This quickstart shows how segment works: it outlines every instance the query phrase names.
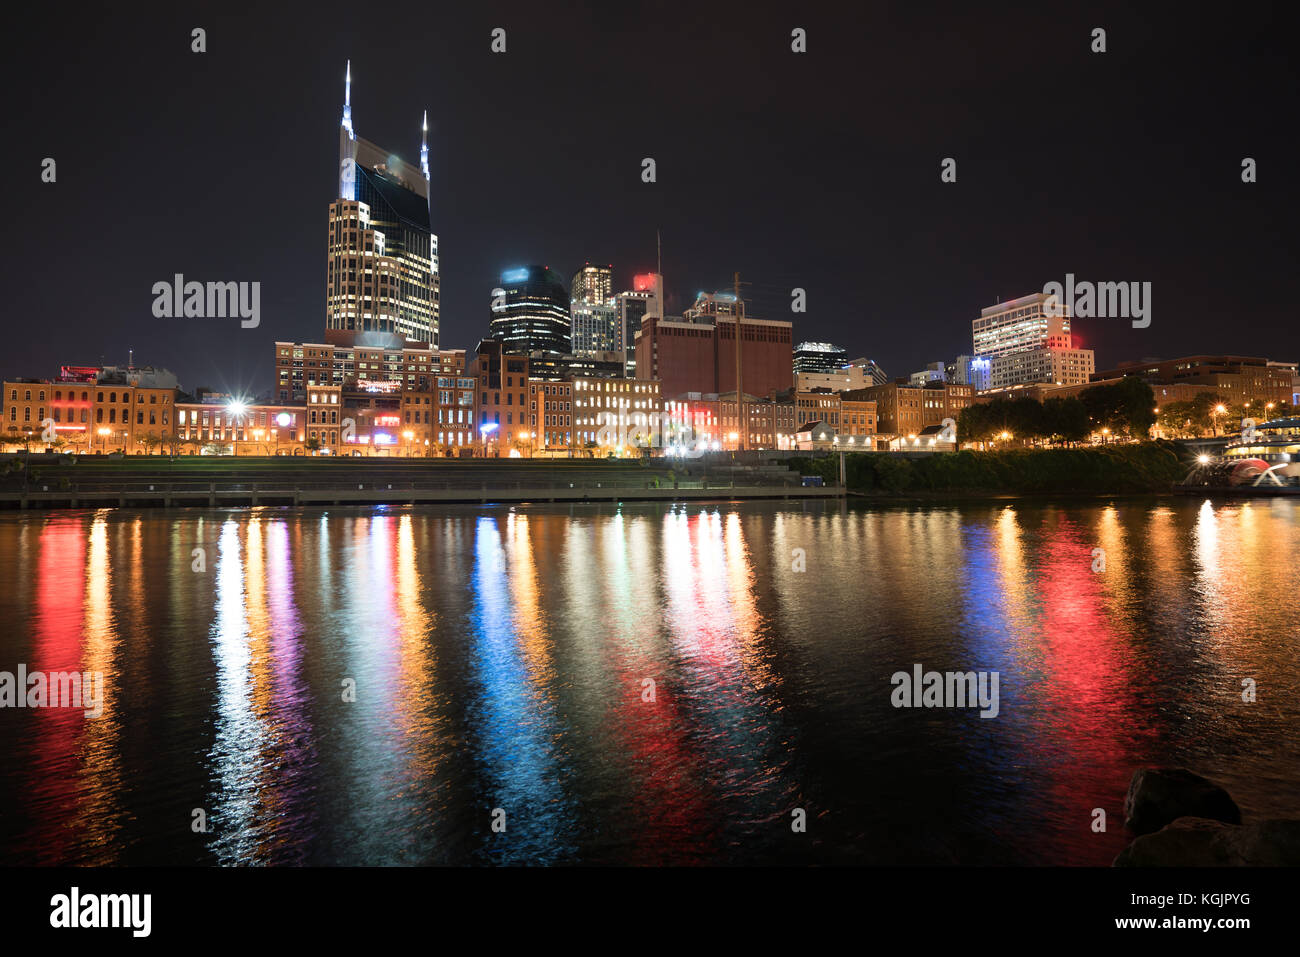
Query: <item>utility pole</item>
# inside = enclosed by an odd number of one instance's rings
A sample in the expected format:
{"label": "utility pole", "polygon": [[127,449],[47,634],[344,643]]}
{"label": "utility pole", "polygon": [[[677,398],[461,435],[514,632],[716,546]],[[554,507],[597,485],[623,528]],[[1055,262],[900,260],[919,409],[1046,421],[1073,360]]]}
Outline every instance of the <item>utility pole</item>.
{"label": "utility pole", "polygon": [[744,451],[747,422],[744,413],[742,381],[742,362],[741,339],[742,334],[740,308],[740,286],[739,271],[733,273],[733,285],[735,300],[733,304],[733,315],[735,319],[736,335],[736,401],[740,424],[738,431],[739,440],[738,451]]}

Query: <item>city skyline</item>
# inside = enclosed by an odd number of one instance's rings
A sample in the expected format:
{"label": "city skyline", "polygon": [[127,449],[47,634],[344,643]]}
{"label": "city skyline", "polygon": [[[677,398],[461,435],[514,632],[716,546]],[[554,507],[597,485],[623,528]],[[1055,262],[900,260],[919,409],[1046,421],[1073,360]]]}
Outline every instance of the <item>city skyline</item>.
{"label": "city skyline", "polygon": [[[13,202],[4,239],[10,319],[0,373],[0,683],[0,859],[19,878],[2,911],[19,935],[192,938],[196,900],[215,905],[226,933],[249,937],[238,911],[250,892],[291,905],[285,938],[332,940],[411,923],[471,867],[585,870],[613,890],[622,867],[661,881],[676,902],[695,868],[815,868],[812,880],[869,872],[888,888],[859,918],[902,942],[1012,934],[1245,931],[1285,926],[1274,881],[1300,862],[1300,751],[1300,674],[1293,656],[1300,596],[1300,332],[1289,286],[1297,262],[1294,100],[1300,85],[1287,8],[1273,0],[1210,18],[1185,6],[842,3],[385,4],[174,5],[20,10],[8,63],[25,82],[7,110]],[[912,916],[938,895],[948,902],[935,929]],[[297,917],[306,899],[340,911],[328,920]],[[501,910],[491,891],[462,915]]]}
{"label": "city skyline", "polygon": [[[210,18],[207,53],[189,52],[189,25],[170,12],[120,38],[112,21],[101,24],[104,40],[49,79],[48,103],[20,104],[16,123],[39,148],[20,174],[18,219],[31,227],[8,248],[10,263],[33,280],[16,290],[15,309],[44,314],[58,264],[42,252],[56,234],[60,249],[80,257],[89,304],[58,310],[58,342],[14,338],[4,375],[51,375],[63,363],[124,364],[130,348],[139,362],[172,368],[185,386],[261,395],[272,388],[261,354],[276,340],[312,340],[323,325],[321,227],[337,173],[327,158],[337,131],[342,65],[353,61],[353,113],[378,142],[416,144],[413,123],[428,106],[431,225],[441,242],[443,347],[470,348],[485,334],[489,296],[502,270],[540,261],[567,279],[586,261],[613,263],[615,291],[631,287],[631,276],[656,271],[655,231],[662,230],[667,313],[680,314],[699,290],[725,289],[738,269],[754,315],[794,320],[797,340],[831,340],[899,375],[968,352],[969,321],[994,302],[1032,293],[1070,273],[1105,280],[1151,282],[1156,291],[1153,323],[1143,330],[1115,320],[1075,321],[1075,332],[1104,368],[1147,357],[1233,352],[1292,360],[1300,350],[1283,287],[1295,251],[1279,224],[1296,197],[1280,166],[1289,137],[1246,92],[1257,84],[1293,81],[1281,56],[1255,55],[1268,19],[1215,32],[1222,55],[1194,76],[1166,59],[1158,32],[1118,9],[1089,12],[1072,36],[1069,22],[952,13],[968,38],[951,51],[903,13],[899,42],[871,51],[909,81],[896,99],[870,97],[859,119],[817,94],[843,77],[852,43],[871,43],[866,14],[845,17],[852,31],[825,12],[783,16],[757,10],[731,26],[725,39],[765,68],[742,83],[720,74],[716,87],[680,96],[686,78],[670,69],[654,81],[619,71],[592,97],[609,118],[609,143],[594,152],[574,150],[561,128],[554,150],[500,149],[503,138],[524,141],[554,127],[545,94],[567,100],[581,76],[566,59],[535,73],[547,47],[631,32],[674,64],[686,63],[687,37],[723,42],[722,29],[700,13],[669,23],[609,10],[565,35],[528,10],[502,11],[508,52],[491,54],[489,27],[450,15],[437,43],[483,50],[440,62],[416,55],[414,38],[382,54],[341,18],[266,19],[257,35]],[[149,312],[151,284],[181,273],[204,280],[262,282],[262,322],[254,329],[225,329],[217,319],[156,319]],[[1025,67],[973,70],[978,51],[1051,36],[1057,54],[1051,75]],[[1191,91],[1178,92],[1174,81],[1212,86],[1223,109],[1212,144],[1185,133]],[[66,106],[84,101],[87,78],[111,59],[118,107],[110,117]],[[147,195],[161,165],[189,187],[122,217],[123,195]],[[1070,149],[1042,149],[1041,106],[1055,94],[1066,115],[1093,116],[1090,123],[1051,122]],[[185,91],[151,88],[148,68],[160,59],[195,79]],[[1119,91],[1136,87],[1140,103],[1162,105],[1141,136]],[[254,228],[230,197],[256,184],[257,222],[280,224],[275,232]],[[953,53],[940,78],[918,78],[907,57],[923,50],[936,62]],[[532,72],[531,109],[507,108],[509,90]],[[1112,48],[1103,55],[1087,50],[1091,21],[1106,23]],[[1250,315],[1259,331],[1248,344],[1223,315]],[[59,227],[72,220],[106,227],[113,242],[90,248],[95,231]],[[1237,152],[1259,161],[1259,182],[1243,184]],[[809,53],[790,52],[790,26],[808,29]],[[790,289],[807,290],[807,313],[788,313]],[[101,143],[93,170],[78,160],[80,143]],[[43,155],[60,162],[54,184],[38,180]],[[957,182],[941,183],[941,159],[957,159]],[[656,158],[657,182],[641,182],[641,160]],[[984,107],[989,121],[977,125],[959,100]],[[1007,150],[1009,132],[1024,129],[1025,150]],[[596,42],[594,57],[612,67],[617,53]],[[1086,94],[1067,78],[1088,69]],[[726,108],[761,99],[768,110]],[[275,71],[257,58],[276,47]],[[922,108],[900,116],[910,98]]]}

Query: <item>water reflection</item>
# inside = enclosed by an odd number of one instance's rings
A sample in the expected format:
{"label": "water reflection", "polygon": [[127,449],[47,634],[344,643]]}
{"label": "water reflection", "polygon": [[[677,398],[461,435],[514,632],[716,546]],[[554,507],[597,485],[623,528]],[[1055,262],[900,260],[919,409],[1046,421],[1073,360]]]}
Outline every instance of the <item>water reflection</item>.
{"label": "water reflection", "polygon": [[496,518],[485,516],[477,520],[472,581],[478,603],[471,615],[471,657],[477,689],[469,706],[483,791],[488,802],[481,811],[486,822],[490,814],[492,838],[483,847],[495,862],[550,863],[567,855],[570,828],[563,790],[564,763],[559,761],[553,687],[549,683],[549,641],[543,624],[537,620],[528,555],[527,524],[509,515],[504,534]]}
{"label": "water reflection", "polygon": [[[11,863],[618,863],[785,862],[1108,863],[1125,839],[1119,824],[1127,776],[1139,764],[1183,763],[1228,785],[1247,813],[1296,814],[1300,685],[1293,662],[1300,581],[1293,555],[1299,504],[1182,501],[868,509],[816,505],[654,506],[495,509],[255,510],[177,514],[116,511],[0,516],[0,559],[13,569],[14,587],[0,594],[0,670],[103,672],[108,690],[99,719],[70,708],[0,709],[0,744],[9,758],[0,794],[0,850]],[[889,675],[919,663],[927,669],[1000,672],[1000,715],[985,721],[973,710],[891,708]],[[1109,812],[1108,832],[1091,831],[1095,808]],[[1242,701],[1243,680],[1264,689],[1255,702]]]}

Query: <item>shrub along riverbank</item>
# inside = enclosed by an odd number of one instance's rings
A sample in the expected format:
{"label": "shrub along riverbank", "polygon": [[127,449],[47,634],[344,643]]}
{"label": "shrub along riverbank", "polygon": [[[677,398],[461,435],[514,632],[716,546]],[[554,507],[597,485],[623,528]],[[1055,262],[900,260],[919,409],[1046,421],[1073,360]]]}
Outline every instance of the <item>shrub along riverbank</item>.
{"label": "shrub along riverbank", "polygon": [[[1167,492],[1186,475],[1189,467],[1178,444],[1162,441],[1130,445],[1066,449],[1017,449],[986,452],[966,451],[910,458],[881,453],[851,453],[844,456],[848,489],[883,494],[942,492],[1004,493],[1120,493]],[[820,475],[827,484],[838,482],[840,462],[838,454],[822,458],[797,458],[788,460],[789,467],[805,475]]]}

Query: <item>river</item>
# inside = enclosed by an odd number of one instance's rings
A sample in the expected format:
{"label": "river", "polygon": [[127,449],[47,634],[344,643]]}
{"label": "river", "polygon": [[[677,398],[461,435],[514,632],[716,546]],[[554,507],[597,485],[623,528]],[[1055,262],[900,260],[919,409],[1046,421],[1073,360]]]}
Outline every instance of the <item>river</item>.
{"label": "river", "polygon": [[[1146,764],[1183,764],[1227,786],[1247,817],[1296,816],[1300,795],[1300,502],[1124,499],[871,505],[830,503],[74,511],[0,514],[0,672],[101,674],[98,717],[82,707],[0,707],[0,859],[9,864],[456,864],[469,863],[1108,864],[1126,841],[1121,804],[1131,771]],[[893,675],[921,670],[997,673],[997,707],[897,707]]]}

